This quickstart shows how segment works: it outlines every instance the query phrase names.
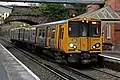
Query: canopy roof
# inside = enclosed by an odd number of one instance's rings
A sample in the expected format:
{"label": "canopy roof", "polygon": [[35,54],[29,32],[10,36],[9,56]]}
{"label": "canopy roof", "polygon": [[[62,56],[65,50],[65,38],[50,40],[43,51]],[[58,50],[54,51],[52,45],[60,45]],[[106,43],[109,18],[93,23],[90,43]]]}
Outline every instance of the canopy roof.
{"label": "canopy roof", "polygon": [[111,6],[106,6],[106,7],[99,9],[93,10],[78,16],[76,17],[91,17],[101,19],[103,21],[120,21],[120,15],[119,15],[113,10]]}

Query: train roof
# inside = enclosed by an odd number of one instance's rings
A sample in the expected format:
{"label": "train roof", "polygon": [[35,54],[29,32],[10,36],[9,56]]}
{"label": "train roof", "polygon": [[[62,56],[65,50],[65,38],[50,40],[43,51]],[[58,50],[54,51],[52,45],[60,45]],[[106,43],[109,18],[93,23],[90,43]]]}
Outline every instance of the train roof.
{"label": "train roof", "polygon": [[[66,23],[68,20],[73,20],[77,18],[85,18],[83,17],[74,17],[76,18],[72,18],[65,20],[58,21],[46,23],[34,25],[31,26],[36,27],[51,25],[60,24]],[[95,19],[93,20],[97,20],[99,19],[88,17],[87,18]]]}
{"label": "train roof", "polygon": [[69,20],[60,20],[62,21],[58,21],[47,23],[35,25],[32,26],[36,27],[48,25],[58,24],[62,24],[68,21]]}

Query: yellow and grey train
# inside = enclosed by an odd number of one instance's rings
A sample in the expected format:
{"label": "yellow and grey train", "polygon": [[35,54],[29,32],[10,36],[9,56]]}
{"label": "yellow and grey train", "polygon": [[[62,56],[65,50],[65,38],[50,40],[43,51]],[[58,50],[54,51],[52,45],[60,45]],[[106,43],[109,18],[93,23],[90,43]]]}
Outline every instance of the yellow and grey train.
{"label": "yellow and grey train", "polygon": [[15,28],[10,30],[11,34],[11,40],[13,43],[17,43],[27,45],[27,47],[29,47],[33,48],[33,46],[36,51],[39,51],[39,54],[41,54],[42,50],[45,49],[52,51],[52,53],[47,53],[54,55],[55,59],[57,60],[70,62],[75,63],[73,62],[82,63],[86,63],[93,62],[97,61],[98,55],[102,53],[102,40],[101,25],[101,21],[98,19],[88,17],[84,17],[82,18],[71,18],[71,19],[54,22],[42,24],[36,25],[32,25],[32,27],[26,27],[28,28],[23,27]]}

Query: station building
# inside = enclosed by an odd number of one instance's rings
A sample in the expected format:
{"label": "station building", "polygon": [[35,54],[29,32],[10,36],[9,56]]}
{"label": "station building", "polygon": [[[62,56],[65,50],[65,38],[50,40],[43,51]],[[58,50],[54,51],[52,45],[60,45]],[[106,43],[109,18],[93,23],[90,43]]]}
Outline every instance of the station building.
{"label": "station building", "polygon": [[[120,50],[120,20],[119,22],[111,23],[107,22],[109,23],[105,25],[103,31],[104,29],[103,33],[104,31],[103,35],[103,39],[104,43],[109,43],[113,44],[113,50]],[[105,7],[109,5],[110,5],[115,12],[119,15],[120,15],[120,7],[119,3],[120,5],[120,0],[107,0],[105,3],[104,7]],[[87,8],[88,6],[88,11],[95,10],[95,9],[99,9],[100,8],[99,5],[88,5]]]}

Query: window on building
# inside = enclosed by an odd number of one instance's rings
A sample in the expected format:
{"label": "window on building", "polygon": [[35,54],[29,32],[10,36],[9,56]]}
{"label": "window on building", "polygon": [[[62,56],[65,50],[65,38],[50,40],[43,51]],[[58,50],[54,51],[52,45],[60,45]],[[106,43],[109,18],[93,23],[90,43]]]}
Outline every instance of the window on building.
{"label": "window on building", "polygon": [[106,31],[107,35],[107,39],[111,39],[111,27],[109,22],[106,27],[107,27],[107,33]]}

